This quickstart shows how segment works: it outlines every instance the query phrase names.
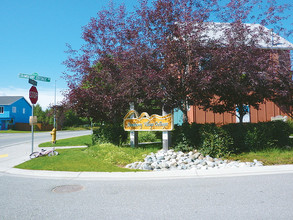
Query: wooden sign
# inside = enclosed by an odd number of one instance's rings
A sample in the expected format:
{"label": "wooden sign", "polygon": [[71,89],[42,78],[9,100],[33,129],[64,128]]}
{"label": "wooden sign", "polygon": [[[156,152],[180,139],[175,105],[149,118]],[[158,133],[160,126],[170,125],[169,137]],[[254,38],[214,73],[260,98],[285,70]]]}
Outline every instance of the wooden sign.
{"label": "wooden sign", "polygon": [[148,113],[144,112],[138,117],[138,113],[134,110],[130,110],[126,115],[124,118],[123,126],[125,131],[169,131],[173,130],[174,124],[173,120],[173,116],[172,114],[168,114],[164,116],[161,116],[154,114],[150,116],[149,117]]}

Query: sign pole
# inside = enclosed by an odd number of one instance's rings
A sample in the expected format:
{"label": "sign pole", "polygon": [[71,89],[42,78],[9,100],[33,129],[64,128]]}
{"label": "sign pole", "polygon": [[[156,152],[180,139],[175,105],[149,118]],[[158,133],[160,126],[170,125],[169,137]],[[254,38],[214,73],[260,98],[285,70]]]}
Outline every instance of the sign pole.
{"label": "sign pole", "polygon": [[56,79],[55,81],[55,89],[54,102],[54,127],[56,130]]}
{"label": "sign pole", "polygon": [[[132,148],[137,147],[138,145],[138,132],[136,131],[130,131],[130,144]],[[128,104],[130,104],[130,110],[134,110],[134,103],[132,102]],[[131,116],[132,118],[134,117],[132,116]]]}
{"label": "sign pole", "polygon": [[[163,131],[162,134],[163,149],[164,151],[168,151],[168,150],[171,145],[171,132],[167,131]],[[163,116],[167,115],[167,111],[166,113],[163,106],[162,111],[162,116]]]}
{"label": "sign pole", "polygon": [[[33,119],[32,121],[31,129],[32,135],[32,154],[34,150],[34,124]],[[32,104],[32,118],[34,117],[34,104]]]}
{"label": "sign pole", "polygon": [[34,123],[35,125],[34,118],[34,104],[36,104],[38,100],[38,92],[35,86],[32,86],[29,91],[29,97],[32,104],[32,117],[31,124],[32,140],[32,152],[33,154],[34,146]]}

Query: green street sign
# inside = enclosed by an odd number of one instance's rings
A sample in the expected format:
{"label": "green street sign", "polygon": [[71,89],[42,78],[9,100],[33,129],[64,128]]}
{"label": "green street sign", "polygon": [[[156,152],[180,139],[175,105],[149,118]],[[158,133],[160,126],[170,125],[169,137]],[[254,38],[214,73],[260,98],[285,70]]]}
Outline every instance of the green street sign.
{"label": "green street sign", "polygon": [[26,74],[19,73],[19,78],[28,78],[29,80],[30,76],[31,75]]}
{"label": "green street sign", "polygon": [[19,78],[25,78],[35,80],[47,82],[50,82],[51,79],[49,77],[39,76],[38,73],[34,73],[30,75],[28,74],[19,73]]}

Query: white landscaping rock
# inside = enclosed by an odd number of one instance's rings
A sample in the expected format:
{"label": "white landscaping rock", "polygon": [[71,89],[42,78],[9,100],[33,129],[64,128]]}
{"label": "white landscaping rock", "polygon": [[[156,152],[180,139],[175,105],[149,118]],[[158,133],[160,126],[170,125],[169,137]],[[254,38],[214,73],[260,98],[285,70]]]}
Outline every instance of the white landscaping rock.
{"label": "white landscaping rock", "polygon": [[223,160],[219,158],[213,158],[208,155],[205,157],[200,153],[196,150],[186,153],[186,154],[180,151],[176,152],[173,150],[169,150],[166,152],[163,150],[161,150],[156,153],[151,153],[145,157],[144,162],[135,162],[127,165],[124,167],[131,169],[152,170],[156,171],[175,170],[183,170],[190,169],[194,170],[203,169],[205,170],[210,169],[235,168],[244,167],[263,166],[263,162],[255,160],[252,162],[247,162],[231,161]]}

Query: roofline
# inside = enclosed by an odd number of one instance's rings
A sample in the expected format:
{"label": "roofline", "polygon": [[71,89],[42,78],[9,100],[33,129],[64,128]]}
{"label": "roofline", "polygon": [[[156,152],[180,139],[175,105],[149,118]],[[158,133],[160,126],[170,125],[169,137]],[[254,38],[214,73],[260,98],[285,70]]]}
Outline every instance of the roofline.
{"label": "roofline", "polygon": [[19,97],[19,99],[15,100],[16,101],[9,103],[11,104],[0,104],[0,105],[5,106],[11,105],[23,98],[28,104],[32,107],[32,106],[27,99],[23,96],[6,96],[9,97]]}

